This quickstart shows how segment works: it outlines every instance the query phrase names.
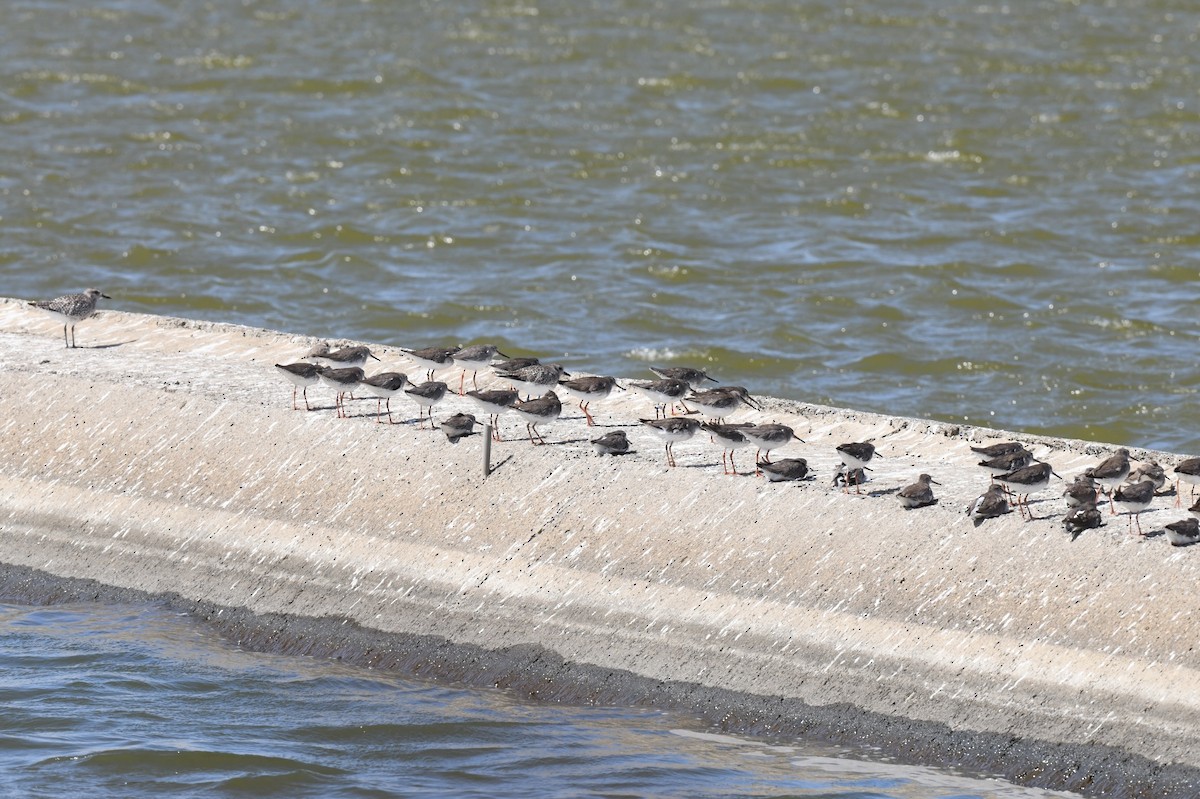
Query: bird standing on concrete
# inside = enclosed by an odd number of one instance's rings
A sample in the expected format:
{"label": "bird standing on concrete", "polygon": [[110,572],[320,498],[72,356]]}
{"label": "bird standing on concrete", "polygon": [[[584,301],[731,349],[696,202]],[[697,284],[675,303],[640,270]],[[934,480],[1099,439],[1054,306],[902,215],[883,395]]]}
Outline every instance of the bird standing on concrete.
{"label": "bird standing on concrete", "polygon": [[[95,314],[98,298],[112,299],[97,288],[88,288],[83,293],[60,296],[48,301],[32,301],[30,304],[33,308],[47,312],[64,323],[64,344],[66,348],[76,348],[74,328],[77,323]],[[68,328],[71,332],[68,344]]]}

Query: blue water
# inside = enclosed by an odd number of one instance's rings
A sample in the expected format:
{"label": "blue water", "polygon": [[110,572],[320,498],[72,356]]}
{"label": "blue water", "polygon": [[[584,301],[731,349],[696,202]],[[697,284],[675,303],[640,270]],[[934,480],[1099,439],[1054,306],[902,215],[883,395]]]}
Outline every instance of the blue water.
{"label": "blue water", "polygon": [[524,704],[497,692],[453,688],[345,667],[328,661],[241,651],[192,619],[150,605],[70,605],[35,607],[0,605],[0,796],[116,798],[217,796],[336,797],[454,796],[459,797],[820,797],[824,799],[1043,799],[1060,795],[926,769],[871,762],[828,746],[800,741],[766,743],[707,733],[690,720],[651,710]]}

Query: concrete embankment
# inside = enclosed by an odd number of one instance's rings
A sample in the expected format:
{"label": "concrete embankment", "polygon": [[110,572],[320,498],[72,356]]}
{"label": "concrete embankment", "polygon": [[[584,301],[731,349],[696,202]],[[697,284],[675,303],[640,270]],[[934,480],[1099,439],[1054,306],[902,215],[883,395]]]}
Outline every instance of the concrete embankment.
{"label": "concrete embankment", "polygon": [[[271,365],[295,360],[313,343],[309,338],[232,326],[105,311],[77,328],[82,349],[63,349],[60,325],[13,300],[0,303],[0,594],[32,601],[89,596],[161,598],[203,615],[247,646],[326,655],[471,684],[501,685],[544,700],[655,703],[737,730],[865,743],[912,761],[954,764],[1099,796],[1190,797],[1200,795],[1200,634],[1197,607],[1200,548],[1173,549],[1162,536],[1132,537],[1119,515],[1073,542],[1061,529],[1061,485],[1045,491],[1031,523],[1012,514],[975,527],[963,511],[988,483],[966,445],[1009,434],[773,400],[736,418],[785,422],[805,438],[774,454],[809,458],[817,479],[792,485],[721,475],[720,449],[701,436],[675,447],[680,466],[667,469],[660,444],[637,428],[651,406],[633,391],[592,407],[600,428],[588,429],[575,409],[544,430],[549,446],[530,446],[516,418],[504,419],[492,476],[482,477],[480,436],[451,446],[440,432],[375,423],[375,400],[352,400],[349,419],[335,419],[328,390],[309,389],[319,411],[292,411],[291,390]],[[873,437],[882,456],[861,496],[830,488],[837,443]],[[1069,478],[1111,450],[1088,443],[1023,437]],[[890,493],[924,471],[938,479],[939,505],[906,512]],[[628,429],[637,453],[617,458],[595,456],[585,439],[617,427]],[[1186,515],[1164,496],[1140,520],[1148,533]],[[416,372],[393,347],[378,346],[379,367]],[[435,410],[435,418],[471,407],[457,396]],[[398,418],[416,419],[416,404],[397,398]],[[1170,467],[1180,456],[1134,451]]]}

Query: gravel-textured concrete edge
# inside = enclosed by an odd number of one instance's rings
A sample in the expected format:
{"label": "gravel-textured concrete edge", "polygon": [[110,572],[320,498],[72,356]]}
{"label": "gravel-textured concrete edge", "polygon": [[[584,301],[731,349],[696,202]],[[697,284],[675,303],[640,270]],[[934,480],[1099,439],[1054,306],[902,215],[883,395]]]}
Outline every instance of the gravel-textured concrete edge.
{"label": "gravel-textured concrete edge", "polygon": [[558,654],[540,646],[523,645],[493,650],[431,636],[385,633],[365,628],[345,619],[256,614],[244,609],[185,599],[176,594],[153,595],[78,578],[60,577],[25,567],[0,563],[0,600],[29,605],[93,602],[114,603],[156,603],[204,622],[231,642],[247,650],[333,659],[346,664],[453,685],[501,689],[526,701],[579,705],[648,706],[692,716],[720,731],[779,740],[802,737],[851,748],[870,747],[873,756],[911,764],[951,768],[969,774],[1001,777],[1018,784],[1112,799],[1194,799],[1200,795],[1200,767],[1162,764],[1110,747],[1026,739],[991,733],[956,731],[943,724],[888,717],[840,703],[813,707],[796,700],[711,688],[692,683],[651,680],[629,672],[564,661]]}

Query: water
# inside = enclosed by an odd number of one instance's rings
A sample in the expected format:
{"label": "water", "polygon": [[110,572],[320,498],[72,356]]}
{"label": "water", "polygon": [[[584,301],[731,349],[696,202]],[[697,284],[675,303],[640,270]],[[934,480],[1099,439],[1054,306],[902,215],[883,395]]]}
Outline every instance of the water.
{"label": "water", "polygon": [[681,719],[646,710],[523,705],[498,693],[460,690],[343,667],[332,662],[243,652],[195,622],[153,606],[74,605],[27,607],[0,603],[0,770],[6,776],[0,796],[126,798],[192,796],[372,797],[448,796],[467,797],[641,796],[684,797],[819,797],[823,799],[1047,799],[1062,795],[922,769],[852,761],[816,744],[770,745],[680,728]]}
{"label": "water", "polygon": [[1185,451],[1200,451],[1195,345],[1200,203],[1200,7],[1178,0],[1128,4],[1034,0],[1020,4],[753,0],[539,3],[517,0],[400,3],[140,0],[87,4],[24,0],[0,8],[0,208],[5,295],[42,298],[96,284],[115,296],[108,306],[414,346],[493,341],[515,354],[550,355],[579,370],[649,377],[648,363],[693,363],[758,392],[853,407]]}

